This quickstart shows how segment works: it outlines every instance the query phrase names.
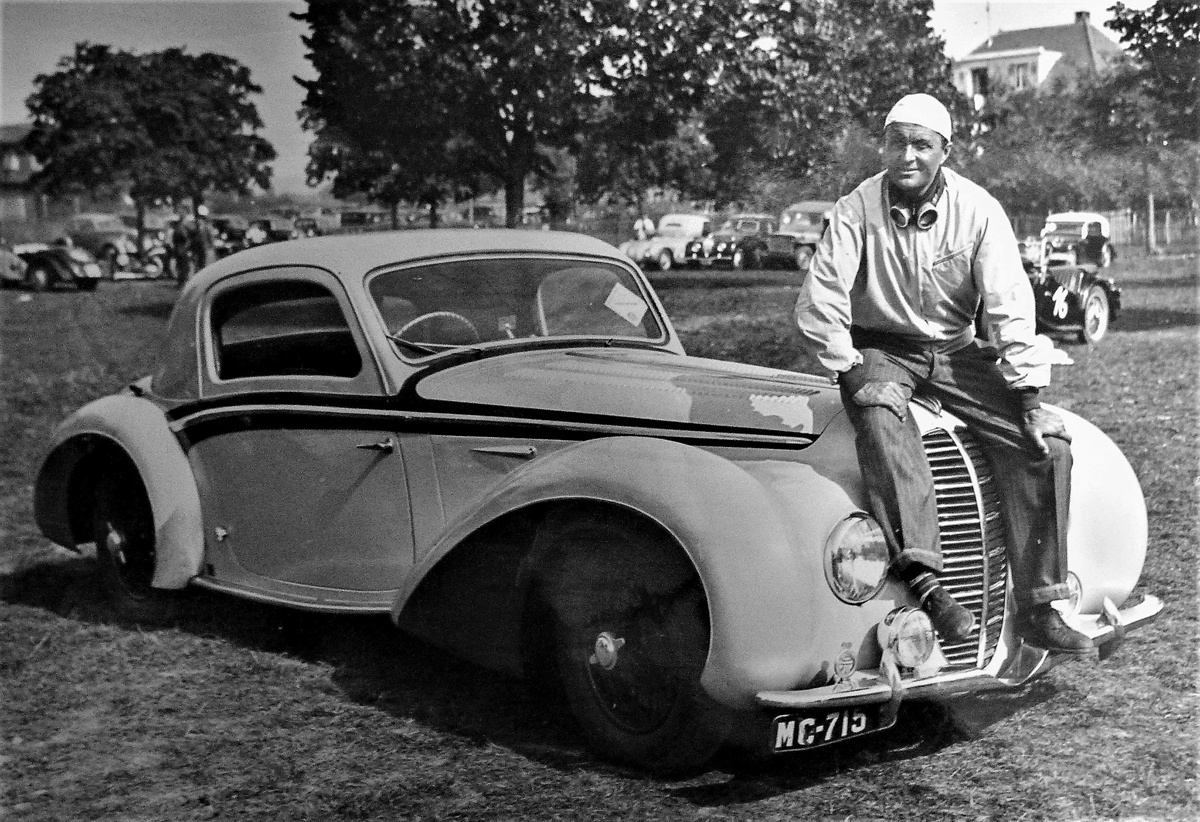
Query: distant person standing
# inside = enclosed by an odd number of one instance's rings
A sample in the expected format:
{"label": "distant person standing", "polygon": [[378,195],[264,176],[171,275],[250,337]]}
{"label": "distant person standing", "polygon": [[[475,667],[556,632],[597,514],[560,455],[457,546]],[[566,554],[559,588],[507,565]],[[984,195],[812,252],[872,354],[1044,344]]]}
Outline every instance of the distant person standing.
{"label": "distant person standing", "polygon": [[655,231],[655,223],[643,212],[634,225],[634,232],[637,239],[644,240],[651,236]]}
{"label": "distant person standing", "polygon": [[191,244],[190,233],[184,219],[179,214],[173,217],[168,239],[170,258],[169,262],[175,279],[181,285],[189,278],[191,270]]}
{"label": "distant person standing", "polygon": [[208,219],[209,211],[205,205],[199,205],[196,211],[196,218],[190,238],[191,250],[194,266],[197,271],[205,267],[213,259],[214,237],[212,227]]}

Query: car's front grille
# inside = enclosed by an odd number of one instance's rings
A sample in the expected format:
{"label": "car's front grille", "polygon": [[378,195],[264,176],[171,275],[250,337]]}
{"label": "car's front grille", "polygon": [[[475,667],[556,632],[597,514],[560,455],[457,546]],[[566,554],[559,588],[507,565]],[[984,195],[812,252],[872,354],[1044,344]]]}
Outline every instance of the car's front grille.
{"label": "car's front grille", "polygon": [[955,599],[975,615],[979,630],[968,642],[943,645],[943,652],[951,668],[982,668],[990,661],[999,641],[1003,622],[1007,577],[1006,535],[1000,511],[999,497],[992,471],[982,449],[964,428],[951,433],[941,429],[936,429],[924,435],[923,442],[934,478],[943,561],[942,584]]}

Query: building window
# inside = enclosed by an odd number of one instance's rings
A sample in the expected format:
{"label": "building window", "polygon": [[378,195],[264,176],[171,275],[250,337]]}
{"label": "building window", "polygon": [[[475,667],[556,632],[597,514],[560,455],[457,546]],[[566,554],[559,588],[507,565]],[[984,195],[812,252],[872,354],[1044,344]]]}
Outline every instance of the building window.
{"label": "building window", "polygon": [[1033,86],[1031,67],[1027,63],[1012,64],[1009,68],[1011,82],[1014,89],[1025,89]]}
{"label": "building window", "polygon": [[972,86],[974,94],[986,97],[989,93],[988,69],[984,68],[979,68],[971,70],[971,76]]}

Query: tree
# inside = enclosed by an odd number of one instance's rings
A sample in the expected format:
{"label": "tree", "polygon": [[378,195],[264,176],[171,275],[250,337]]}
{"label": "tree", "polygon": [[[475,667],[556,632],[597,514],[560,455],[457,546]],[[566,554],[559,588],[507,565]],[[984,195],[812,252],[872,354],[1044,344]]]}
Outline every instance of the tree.
{"label": "tree", "polygon": [[1175,0],[1159,0],[1151,8],[1141,11],[1132,9],[1119,2],[1113,6],[1114,18],[1108,25],[1119,33],[1135,64],[1135,69],[1147,96],[1156,103],[1158,125],[1167,139],[1196,140],[1200,132],[1200,119],[1197,108],[1200,98],[1200,72],[1196,71],[1200,63],[1200,3]]}
{"label": "tree", "polygon": [[928,24],[933,0],[851,0],[847,2],[747,3],[754,13],[753,40],[743,48],[728,54],[704,110],[705,129],[715,151],[713,166],[721,188],[731,196],[745,192],[763,172],[800,178],[816,175],[839,180],[841,159],[831,150],[838,144],[854,145],[860,133],[879,134],[886,111],[902,93],[921,91],[936,95],[954,108],[964,104],[952,84],[943,42],[933,34]]}
{"label": "tree", "polygon": [[127,189],[138,207],[140,231],[145,204],[159,198],[187,199],[196,207],[210,190],[247,193],[252,185],[268,188],[274,150],[256,131],[263,126],[251,97],[262,89],[251,82],[249,70],[231,58],[209,53],[191,56],[178,47],[140,55],[102,45],[78,43],[73,54],[62,59],[56,73],[35,77],[36,90],[26,102],[35,123],[24,145],[42,165],[33,180],[49,193]]}
{"label": "tree", "polygon": [[[318,78],[300,82],[307,92],[302,115],[307,126],[332,143],[387,151],[394,164],[408,168],[403,178],[410,193],[425,179],[445,181],[462,171],[497,179],[504,188],[508,225],[516,225],[523,211],[525,185],[531,174],[553,175],[552,149],[570,147],[605,101],[627,115],[639,143],[670,136],[676,123],[661,112],[690,110],[710,78],[703,46],[727,38],[729,14],[740,6],[733,0],[428,0],[419,4],[400,0],[308,0],[307,12],[293,15],[311,28],[305,41]],[[310,165],[310,172],[341,173],[335,168]]]}

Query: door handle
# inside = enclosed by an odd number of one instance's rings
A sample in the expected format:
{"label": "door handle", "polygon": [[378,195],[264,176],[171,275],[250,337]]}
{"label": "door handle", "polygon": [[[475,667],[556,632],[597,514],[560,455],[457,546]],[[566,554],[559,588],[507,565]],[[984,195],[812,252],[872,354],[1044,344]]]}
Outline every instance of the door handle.
{"label": "door handle", "polygon": [[355,447],[359,449],[368,450],[375,450],[384,453],[393,453],[396,449],[396,442],[391,436],[385,439],[377,442],[358,443]]}

